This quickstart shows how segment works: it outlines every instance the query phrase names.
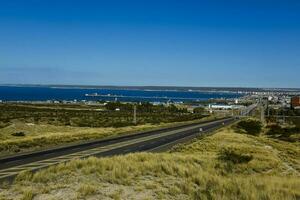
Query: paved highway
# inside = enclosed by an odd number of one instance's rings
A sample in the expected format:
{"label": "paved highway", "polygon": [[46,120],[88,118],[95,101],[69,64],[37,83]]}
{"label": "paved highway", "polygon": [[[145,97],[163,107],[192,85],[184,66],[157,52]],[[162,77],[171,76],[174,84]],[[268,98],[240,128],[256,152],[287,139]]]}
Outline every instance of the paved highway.
{"label": "paved highway", "polygon": [[175,144],[207,133],[213,130],[235,121],[235,118],[228,118],[224,119],[176,127],[163,129],[128,135],[107,139],[90,142],[54,149],[19,155],[18,156],[8,157],[0,159],[0,180],[11,180],[22,171],[26,170],[35,171],[54,165],[72,160],[73,159],[82,159],[91,156],[95,156],[99,157],[117,155],[136,152],[147,151],[158,151]]}

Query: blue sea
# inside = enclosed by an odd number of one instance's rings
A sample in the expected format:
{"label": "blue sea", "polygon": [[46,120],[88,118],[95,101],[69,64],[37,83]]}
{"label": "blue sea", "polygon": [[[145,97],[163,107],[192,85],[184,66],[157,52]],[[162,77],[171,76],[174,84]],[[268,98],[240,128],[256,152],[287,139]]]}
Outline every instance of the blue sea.
{"label": "blue sea", "polygon": [[[65,100],[70,101],[74,100],[81,101],[81,100],[94,101],[100,100],[109,101],[115,100],[122,101],[133,101],[137,102],[141,101],[156,102],[164,102],[169,101],[178,102],[197,101],[220,98],[237,98],[243,95],[235,93],[209,92],[179,91],[157,91],[141,90],[119,89],[98,89],[64,88],[42,87],[38,87],[0,86],[0,100],[5,101],[30,101]],[[86,94],[93,94],[96,93],[102,96],[86,96]]]}

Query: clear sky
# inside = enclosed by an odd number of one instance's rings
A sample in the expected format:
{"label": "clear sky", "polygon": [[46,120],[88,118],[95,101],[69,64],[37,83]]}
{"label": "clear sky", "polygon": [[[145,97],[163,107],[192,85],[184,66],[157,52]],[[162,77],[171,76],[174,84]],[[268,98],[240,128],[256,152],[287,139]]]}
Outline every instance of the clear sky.
{"label": "clear sky", "polygon": [[59,84],[125,85],[214,86],[269,87],[300,87],[300,0],[222,0],[193,1],[189,0],[99,0],[95,1],[89,0],[0,0],[0,84],[10,83]]}

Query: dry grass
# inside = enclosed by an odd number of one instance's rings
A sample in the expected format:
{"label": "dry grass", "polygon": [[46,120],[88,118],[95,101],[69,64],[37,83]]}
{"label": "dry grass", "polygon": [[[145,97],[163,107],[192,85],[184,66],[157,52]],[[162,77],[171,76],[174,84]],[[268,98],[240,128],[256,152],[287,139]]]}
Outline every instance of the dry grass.
{"label": "dry grass", "polygon": [[[100,139],[108,137],[131,133],[139,131],[143,131],[166,127],[183,124],[187,124],[192,122],[165,123],[158,125],[148,124],[142,125],[117,128],[109,127],[111,128],[95,128],[77,127],[65,126],[43,125],[28,124],[21,122],[17,122],[7,127],[0,129],[0,155],[6,155],[21,152],[53,147],[58,145],[62,145],[68,143],[84,141],[96,139]],[[20,131],[25,132],[25,137],[18,137],[11,135],[14,133]],[[203,121],[211,118],[205,118],[196,121]]]}
{"label": "dry grass", "polygon": [[34,193],[33,195],[32,189],[27,189],[29,190],[25,190],[23,193],[23,195],[21,199],[22,200],[32,200],[34,197]]}
{"label": "dry grass", "polygon": [[[13,185],[7,188],[0,189],[0,199],[21,199],[24,194],[24,188],[32,188],[33,199],[154,199],[276,199],[300,199],[300,193],[299,165],[300,153],[299,144],[273,140],[265,137],[257,137],[235,133],[230,129],[223,129],[216,134],[200,140],[196,140],[186,145],[180,145],[169,152],[157,154],[145,153],[132,154],[107,158],[90,158],[83,160],[76,160],[40,171],[34,174],[26,172],[21,174]],[[219,159],[219,155],[223,148],[230,148],[238,154],[245,154],[253,156],[252,161],[235,164],[225,160]]]}
{"label": "dry grass", "polygon": [[97,191],[97,187],[94,186],[90,184],[81,184],[77,191],[78,195],[79,198],[86,197],[90,195],[96,194]]}

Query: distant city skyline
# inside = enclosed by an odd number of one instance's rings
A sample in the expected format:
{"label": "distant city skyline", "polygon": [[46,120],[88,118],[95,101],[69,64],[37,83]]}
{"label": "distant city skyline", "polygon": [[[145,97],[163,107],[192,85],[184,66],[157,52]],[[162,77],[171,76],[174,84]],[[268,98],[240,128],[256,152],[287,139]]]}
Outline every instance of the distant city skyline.
{"label": "distant city skyline", "polygon": [[244,87],[283,88],[300,88],[300,2],[291,0],[284,1],[254,0],[239,1],[235,0],[224,1],[220,0],[206,1],[175,1],[167,0],[139,1],[135,0],[121,1],[96,1],[46,0],[42,1],[30,0],[0,1],[0,84],[48,84],[103,85],[144,86]]}

